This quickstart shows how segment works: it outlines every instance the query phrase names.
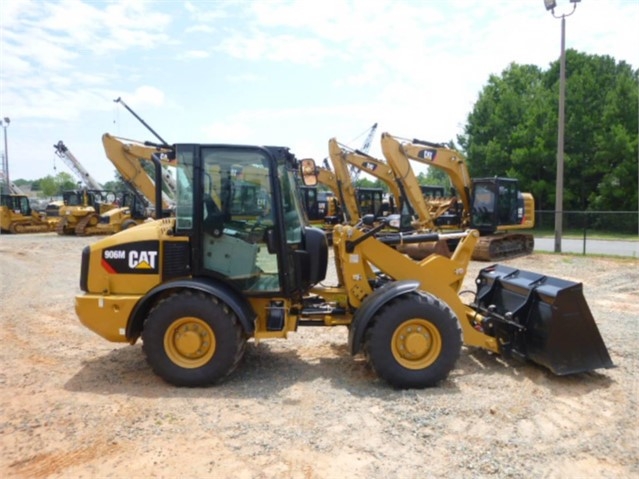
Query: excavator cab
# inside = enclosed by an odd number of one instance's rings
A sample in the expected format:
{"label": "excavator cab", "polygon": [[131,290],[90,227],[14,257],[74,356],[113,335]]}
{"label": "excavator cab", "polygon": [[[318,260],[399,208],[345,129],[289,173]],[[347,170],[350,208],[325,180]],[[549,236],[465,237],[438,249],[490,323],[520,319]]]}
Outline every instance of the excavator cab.
{"label": "excavator cab", "polygon": [[523,219],[523,203],[517,180],[513,178],[506,178],[494,177],[474,179],[471,203],[472,207],[471,226],[476,229],[482,234],[492,234],[501,226],[512,226],[519,225]]}
{"label": "excavator cab", "polygon": [[384,191],[380,188],[371,188],[359,187],[356,191],[358,205],[360,209],[360,217],[367,215],[373,215],[376,217],[386,216],[390,208],[389,203],[384,201]]}

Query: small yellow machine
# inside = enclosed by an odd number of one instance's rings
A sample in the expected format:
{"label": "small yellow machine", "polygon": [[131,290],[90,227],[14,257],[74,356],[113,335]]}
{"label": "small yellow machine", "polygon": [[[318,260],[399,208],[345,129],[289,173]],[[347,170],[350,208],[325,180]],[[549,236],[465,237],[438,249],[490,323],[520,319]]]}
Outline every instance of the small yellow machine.
{"label": "small yellow machine", "polygon": [[2,232],[15,234],[24,233],[37,233],[54,231],[58,219],[47,219],[45,215],[41,215],[32,209],[27,196],[18,194],[2,194],[0,197],[0,228]]}

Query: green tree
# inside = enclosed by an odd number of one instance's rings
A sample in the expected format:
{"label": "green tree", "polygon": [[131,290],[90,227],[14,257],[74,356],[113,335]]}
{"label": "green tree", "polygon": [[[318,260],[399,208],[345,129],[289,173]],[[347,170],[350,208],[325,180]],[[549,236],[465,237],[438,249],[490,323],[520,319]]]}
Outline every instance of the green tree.
{"label": "green tree", "polygon": [[56,194],[60,194],[66,190],[72,190],[80,188],[81,186],[74,178],[72,175],[66,172],[61,172],[56,175],[55,179],[58,189]]}
{"label": "green tree", "polygon": [[548,117],[552,115],[550,94],[543,83],[543,73],[538,67],[530,65],[519,65],[512,63],[500,76],[491,75],[487,84],[481,92],[473,110],[469,115],[464,132],[458,139],[462,149],[466,152],[469,170],[472,177],[492,176],[508,176],[518,178],[523,189],[530,190],[538,201],[538,207],[543,207],[555,183],[546,166],[553,161],[553,154],[549,139],[556,128],[548,124]]}
{"label": "green tree", "polygon": [[[570,50],[566,52],[566,78],[564,163],[564,210],[606,209],[615,210],[637,210],[637,163],[638,73],[624,62],[617,63],[609,56],[589,55]],[[500,76],[492,75],[480,95],[458,140],[467,157],[471,175],[475,177],[501,175],[519,178],[522,190],[533,192],[538,209],[554,209],[555,198],[559,65],[557,60],[545,72],[535,66],[511,64]]]}
{"label": "green tree", "polygon": [[115,179],[107,182],[103,185],[104,189],[106,190],[119,192],[120,191],[126,191],[129,189],[128,188],[124,181],[122,181],[121,176],[117,175],[116,175]]}
{"label": "green tree", "polygon": [[426,173],[420,172],[417,176],[418,181],[420,185],[430,185],[443,186],[449,188],[451,185],[450,179],[448,175],[443,169],[437,168],[429,167]]}
{"label": "green tree", "polygon": [[52,197],[58,194],[58,186],[54,177],[48,174],[47,176],[38,180],[43,196],[48,197]]}

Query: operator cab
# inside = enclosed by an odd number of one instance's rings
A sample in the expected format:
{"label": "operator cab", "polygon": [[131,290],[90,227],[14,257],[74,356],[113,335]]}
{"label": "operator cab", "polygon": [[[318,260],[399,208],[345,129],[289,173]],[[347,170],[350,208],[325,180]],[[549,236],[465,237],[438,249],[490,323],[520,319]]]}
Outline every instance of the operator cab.
{"label": "operator cab", "polygon": [[176,208],[176,234],[189,236],[192,244],[192,267],[194,277],[207,277],[220,279],[247,295],[272,297],[279,296],[289,297],[296,292],[303,292],[324,279],[328,260],[328,248],[325,236],[321,230],[307,226],[298,186],[297,161],[287,148],[222,145],[175,144],[177,163],[178,194]]}
{"label": "operator cab", "polygon": [[32,210],[27,196],[21,195],[6,194],[2,194],[0,198],[0,206],[3,206],[15,213],[25,216],[31,216]]}
{"label": "operator cab", "polygon": [[491,178],[481,178],[473,180],[471,227],[479,230],[481,234],[491,234],[495,232],[498,226],[513,226],[521,224],[523,220],[524,208],[523,199],[518,186],[518,181],[513,178],[506,178],[495,177]]}

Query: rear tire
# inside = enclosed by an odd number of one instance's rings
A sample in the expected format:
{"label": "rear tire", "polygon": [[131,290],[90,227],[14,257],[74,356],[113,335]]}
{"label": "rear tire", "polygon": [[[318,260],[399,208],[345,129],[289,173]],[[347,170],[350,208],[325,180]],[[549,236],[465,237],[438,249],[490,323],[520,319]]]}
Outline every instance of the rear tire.
{"label": "rear tire", "polygon": [[143,350],[153,371],[167,382],[178,386],[195,387],[212,385],[224,379],[236,368],[244,353],[246,344],[246,338],[236,316],[227,305],[216,298],[191,291],[184,291],[172,295],[160,301],[150,312],[145,322],[142,334]]}
{"label": "rear tire", "polygon": [[460,355],[462,343],[461,329],[457,319],[450,309],[434,297],[427,294],[408,294],[392,300],[382,307],[372,319],[371,324],[367,331],[365,349],[371,366],[379,376],[393,386],[402,389],[431,387],[445,379],[453,368]]}

